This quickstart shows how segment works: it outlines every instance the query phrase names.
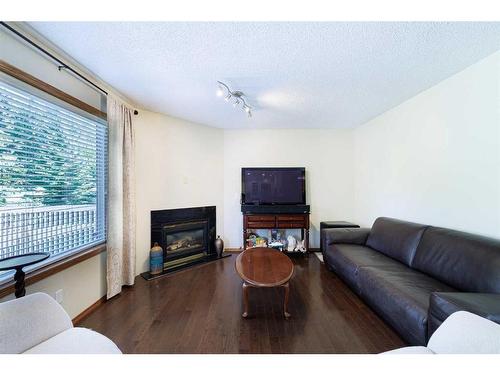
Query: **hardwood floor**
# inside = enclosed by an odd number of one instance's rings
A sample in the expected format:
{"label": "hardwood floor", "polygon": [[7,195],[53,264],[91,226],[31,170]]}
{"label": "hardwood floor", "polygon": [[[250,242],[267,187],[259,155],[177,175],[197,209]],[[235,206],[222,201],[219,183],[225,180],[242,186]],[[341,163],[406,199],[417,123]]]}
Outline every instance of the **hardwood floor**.
{"label": "hardwood floor", "polygon": [[339,278],[327,270],[313,254],[306,258],[294,259],[295,272],[290,282],[289,312],[293,315],[288,321],[282,317],[283,288],[252,288],[249,295],[251,319],[242,319],[242,282],[235,270],[234,264],[236,254],[229,258],[188,269],[151,281],[145,281],[139,276],[134,287],[125,289],[122,294],[105,303],[80,323],[80,326],[87,327],[106,335],[116,343],[124,353],[376,353],[404,346],[402,339],[367,307]]}

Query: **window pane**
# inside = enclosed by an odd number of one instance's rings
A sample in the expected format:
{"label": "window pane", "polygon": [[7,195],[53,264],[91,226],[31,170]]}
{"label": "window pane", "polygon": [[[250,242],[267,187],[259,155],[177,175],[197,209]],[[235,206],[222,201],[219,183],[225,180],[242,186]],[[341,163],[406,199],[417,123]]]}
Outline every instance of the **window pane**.
{"label": "window pane", "polygon": [[0,81],[0,258],[32,252],[50,252],[52,260],[60,255],[103,242],[106,237],[105,205],[107,158],[107,129],[106,122],[85,117]]}

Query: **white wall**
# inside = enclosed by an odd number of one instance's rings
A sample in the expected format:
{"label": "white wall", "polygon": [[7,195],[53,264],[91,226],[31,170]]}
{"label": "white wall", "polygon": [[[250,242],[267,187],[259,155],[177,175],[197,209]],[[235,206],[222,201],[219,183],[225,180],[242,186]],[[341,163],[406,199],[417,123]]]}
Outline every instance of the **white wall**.
{"label": "white wall", "polygon": [[149,270],[150,230],[150,211],[154,210],[215,205],[217,212],[217,232],[222,233],[223,213],[223,130],[196,124],[159,114],[141,110],[139,115],[134,117],[136,144],[136,200],[137,222],[137,273]]}
{"label": "white wall", "polygon": [[307,203],[311,205],[311,247],[319,247],[319,222],[326,220],[348,220],[352,219],[353,176],[352,131],[347,130],[291,129],[278,129],[274,130],[224,130],[224,238],[226,247],[236,248],[242,246],[242,218],[240,202],[241,186],[241,167],[276,166],[274,167],[300,166],[306,168],[306,187]]}
{"label": "white wall", "polygon": [[388,216],[468,231],[500,238],[500,51],[477,63],[354,130],[355,160],[355,221],[369,227],[377,216]]}

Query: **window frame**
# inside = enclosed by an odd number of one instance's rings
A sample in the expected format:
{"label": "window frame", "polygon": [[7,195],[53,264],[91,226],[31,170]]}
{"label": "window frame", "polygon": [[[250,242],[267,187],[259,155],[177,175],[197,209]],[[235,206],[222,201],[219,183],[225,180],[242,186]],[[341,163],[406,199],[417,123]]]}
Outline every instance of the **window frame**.
{"label": "window frame", "polygon": [[[26,92],[79,115],[85,117],[94,121],[107,122],[107,117],[105,113],[62,91],[15,67],[0,59],[0,79],[6,83]],[[50,257],[45,262],[29,267],[25,268],[26,276],[25,281],[26,285],[30,285],[63,270],[100,254],[106,251],[106,246],[107,234],[106,232],[105,240],[94,243]],[[8,272],[0,277],[0,298],[8,295],[14,292],[13,272]],[[107,184],[105,180],[104,205],[106,205],[108,193]],[[105,167],[108,168],[109,162],[105,159]],[[104,211],[107,216],[107,207],[105,206]],[[108,218],[105,218],[104,224],[105,226]]]}

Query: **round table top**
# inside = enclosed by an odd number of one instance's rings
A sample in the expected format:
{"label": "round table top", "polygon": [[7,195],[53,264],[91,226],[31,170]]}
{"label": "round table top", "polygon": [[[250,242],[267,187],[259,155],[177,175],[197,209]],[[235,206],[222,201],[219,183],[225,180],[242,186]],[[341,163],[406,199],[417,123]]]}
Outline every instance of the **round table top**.
{"label": "round table top", "polygon": [[289,281],[293,274],[294,267],[292,261],[284,254],[278,250],[267,248],[252,248],[244,251],[238,255],[235,266],[240,277],[246,282],[255,286],[266,287],[270,287],[282,285]]}
{"label": "round table top", "polygon": [[18,255],[2,259],[0,259],[0,270],[7,270],[11,269],[20,268],[40,262],[48,258],[50,254],[48,253],[30,253],[26,254]]}

